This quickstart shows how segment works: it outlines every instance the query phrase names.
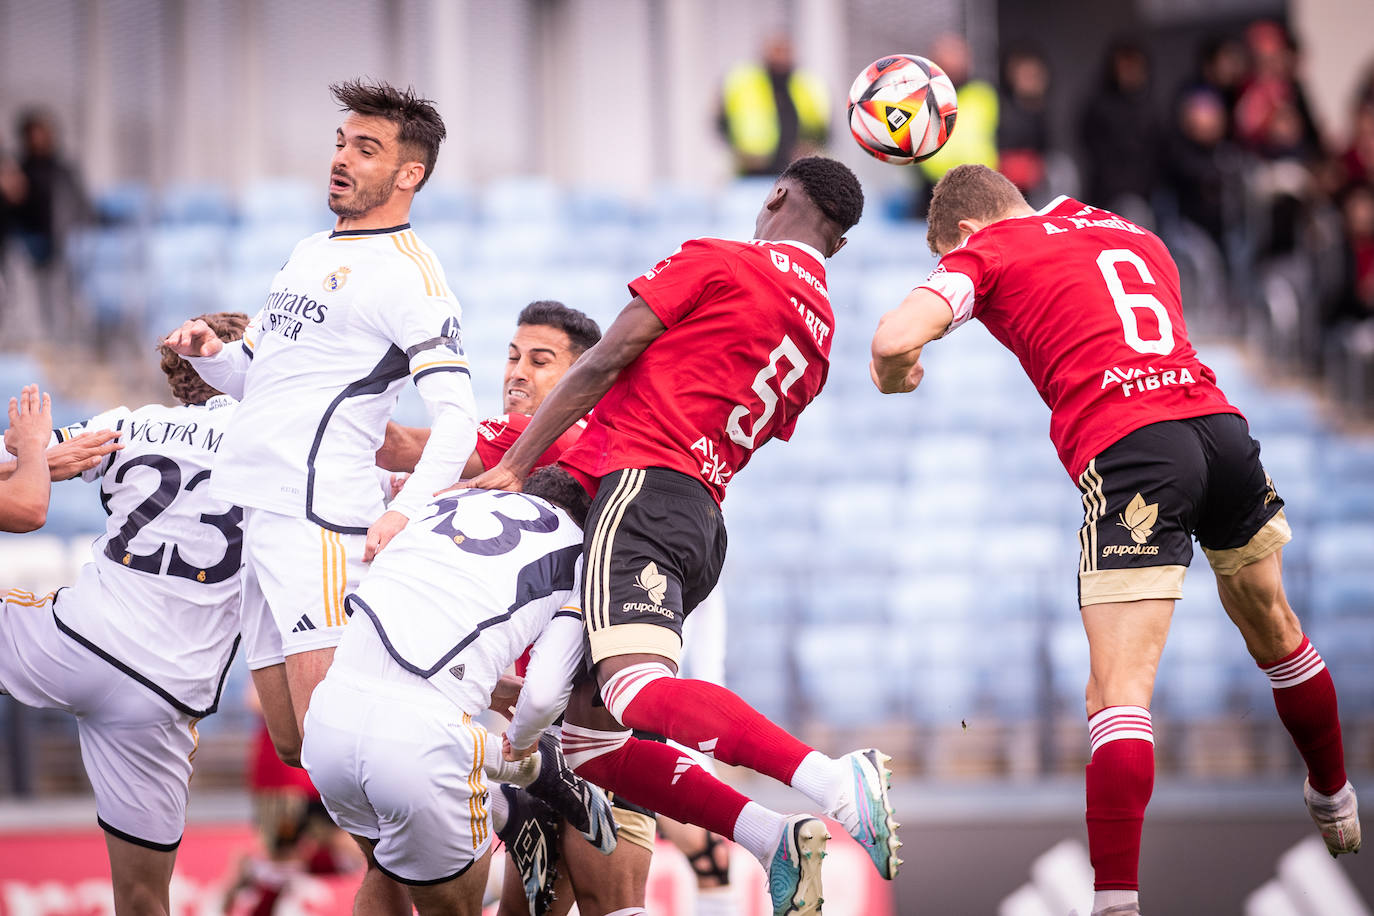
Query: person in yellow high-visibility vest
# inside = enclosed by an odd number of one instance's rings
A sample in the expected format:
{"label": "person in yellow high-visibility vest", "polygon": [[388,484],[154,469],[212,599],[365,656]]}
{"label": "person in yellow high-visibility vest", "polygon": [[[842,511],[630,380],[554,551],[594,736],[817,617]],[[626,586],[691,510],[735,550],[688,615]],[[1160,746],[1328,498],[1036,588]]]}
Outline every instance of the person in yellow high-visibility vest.
{"label": "person in yellow high-visibility vest", "polygon": [[999,112],[998,91],[988,82],[970,78],[971,53],[965,38],[955,33],[946,33],[936,39],[930,53],[931,60],[946,71],[957,90],[958,113],[955,128],[945,146],[935,155],[917,165],[930,188],[948,171],[955,166],[968,163],[981,164],[996,169],[999,161],[996,140]]}
{"label": "person in yellow high-visibility vest", "polygon": [[774,35],[765,42],[761,61],[742,64],[730,71],[723,84],[719,125],[734,154],[737,173],[744,175],[778,175],[794,158],[815,153],[825,144],[829,130],[830,111],[826,88],[815,76],[795,68],[791,43],[785,35]]}

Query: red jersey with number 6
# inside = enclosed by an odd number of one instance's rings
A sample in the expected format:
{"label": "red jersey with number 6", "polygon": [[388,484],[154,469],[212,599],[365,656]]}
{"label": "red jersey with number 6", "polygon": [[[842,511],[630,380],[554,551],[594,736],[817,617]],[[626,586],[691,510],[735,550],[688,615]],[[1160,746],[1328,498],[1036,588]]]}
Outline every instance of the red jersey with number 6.
{"label": "red jersey with number 6", "polygon": [[1200,361],[1186,334],[1177,268],[1162,242],[1154,234],[1114,214],[1063,196],[1036,214],[1001,220],[971,235],[963,245],[946,254],[922,286],[943,297],[953,310],[952,328],[977,317],[996,338],[1016,355],[1051,412],[1050,436],[1066,469],[1075,480],[1097,454],[1132,431],[1155,422],[1220,413],[1238,413],[1217,386],[1214,372]]}
{"label": "red jersey with number 6", "polygon": [[592,414],[584,433],[559,461],[587,482],[623,468],[667,467],[701,480],[719,503],[730,480],[748,462],[754,450],[771,438],[789,439],[801,410],[819,393],[827,377],[833,320],[822,254],[802,243],[695,239],[629,284],[631,293],[643,299],[667,329],[621,372]]}

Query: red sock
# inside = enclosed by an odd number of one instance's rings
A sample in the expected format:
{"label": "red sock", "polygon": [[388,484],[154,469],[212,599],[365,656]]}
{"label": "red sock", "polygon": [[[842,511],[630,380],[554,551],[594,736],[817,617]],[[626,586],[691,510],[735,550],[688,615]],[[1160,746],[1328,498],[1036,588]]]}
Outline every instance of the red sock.
{"label": "red sock", "polygon": [[1144,813],[1152,793],[1154,773],[1152,730],[1149,712],[1141,707],[1120,706],[1105,708],[1091,717],[1089,722],[1093,749],[1090,763],[1086,767],[1087,822],[1090,858],[1094,871],[1094,890],[1138,890],[1138,868]]}
{"label": "red sock", "polygon": [[644,686],[625,708],[621,720],[625,726],[665,736],[685,746],[695,748],[729,765],[740,765],[788,784],[800,763],[812,749],[766,718],[729,690],[707,681],[661,677]]}
{"label": "red sock", "polygon": [[1275,703],[1279,716],[1307,765],[1309,782],[1314,789],[1326,795],[1333,795],[1345,785],[1347,778],[1344,766],[1341,730],[1338,715],[1337,698],[1332,679],[1315,647],[1304,637],[1298,648],[1272,665],[1259,665],[1271,681]]}
{"label": "red sock", "polygon": [[592,782],[634,803],[681,822],[701,826],[714,833],[734,839],[735,824],[748,799],[738,792],[712,776],[680,751],[659,742],[630,738],[623,746],[611,752],[595,756],[575,767],[575,772]]}

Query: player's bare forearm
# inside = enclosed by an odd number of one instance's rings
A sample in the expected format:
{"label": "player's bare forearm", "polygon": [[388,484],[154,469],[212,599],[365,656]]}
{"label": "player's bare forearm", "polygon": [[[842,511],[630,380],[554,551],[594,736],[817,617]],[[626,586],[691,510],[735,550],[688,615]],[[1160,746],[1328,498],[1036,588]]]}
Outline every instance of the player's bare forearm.
{"label": "player's bare forearm", "polygon": [[46,454],[48,442],[52,435],[50,396],[41,393],[36,385],[25,386],[18,397],[10,399],[8,411],[17,459],[11,473],[0,489],[0,530],[21,533],[35,530],[45,524],[50,492],[50,484]]}
{"label": "player's bare forearm", "polygon": [[383,443],[376,453],[376,462],[379,467],[394,472],[413,472],[428,441],[431,432],[428,428],[403,426],[389,420],[387,425]]}
{"label": "player's bare forearm", "polygon": [[944,299],[927,289],[919,288],[912,291],[897,308],[882,316],[872,339],[870,373],[877,388],[884,393],[895,393],[913,390],[921,381],[924,373],[919,361],[923,347],[946,333],[950,329],[952,313]]}

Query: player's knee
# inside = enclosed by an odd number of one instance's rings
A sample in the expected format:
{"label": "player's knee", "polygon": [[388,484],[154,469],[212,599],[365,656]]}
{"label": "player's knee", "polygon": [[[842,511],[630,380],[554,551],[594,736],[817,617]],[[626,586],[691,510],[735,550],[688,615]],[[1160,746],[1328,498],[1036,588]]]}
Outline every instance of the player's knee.
{"label": "player's knee", "polygon": [[674,678],[673,672],[665,663],[655,661],[632,664],[614,671],[602,679],[601,697],[608,711],[621,723],[625,724],[625,711],[646,686],[662,678]]}
{"label": "player's knee", "polygon": [[561,734],[562,745],[566,761],[573,770],[586,778],[591,778],[583,771],[589,767],[595,769],[597,764],[605,763],[607,758],[616,754],[625,746],[632,736],[630,730],[610,731],[585,727],[565,722]]}

